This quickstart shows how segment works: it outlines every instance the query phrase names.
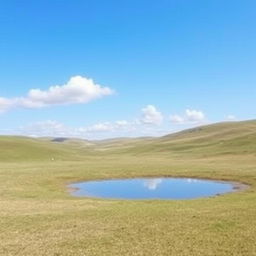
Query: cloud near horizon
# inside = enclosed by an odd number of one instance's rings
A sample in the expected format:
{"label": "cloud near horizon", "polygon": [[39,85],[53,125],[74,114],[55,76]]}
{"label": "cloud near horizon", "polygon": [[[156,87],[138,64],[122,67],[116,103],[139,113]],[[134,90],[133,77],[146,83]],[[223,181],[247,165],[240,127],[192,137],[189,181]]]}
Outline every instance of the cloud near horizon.
{"label": "cloud near horizon", "polygon": [[129,132],[135,129],[135,123],[124,120],[117,121],[113,122],[107,122],[97,123],[93,125],[89,126],[79,127],[71,127],[64,125],[64,124],[54,120],[45,120],[47,121],[36,122],[25,126],[21,126],[18,131],[18,134],[37,137],[85,137],[89,137],[94,134],[101,134],[119,131],[124,131]]}
{"label": "cloud near horizon", "polygon": [[152,125],[160,125],[163,121],[164,118],[161,112],[157,110],[157,108],[153,105],[147,105],[146,107],[142,109],[142,115],[141,122],[145,124]]}
{"label": "cloud near horizon", "polygon": [[78,104],[84,104],[96,99],[97,99],[114,94],[113,90],[107,87],[103,87],[97,84],[91,79],[85,77],[79,76],[72,76],[66,84],[62,85],[58,85],[52,86],[47,90],[35,89],[31,89],[25,97],[7,98],[0,97],[0,112],[5,112],[12,109],[19,108],[40,108],[57,105]]}
{"label": "cloud near horizon", "polygon": [[234,115],[228,115],[226,118],[227,121],[235,121],[236,120],[236,116]]}
{"label": "cloud near horizon", "polygon": [[205,122],[205,115],[202,111],[198,110],[196,110],[186,109],[184,115],[171,115],[170,117],[170,121],[175,124],[199,124]]}
{"label": "cloud near horizon", "polygon": [[19,128],[18,133],[30,136],[42,137],[46,136],[57,137],[80,137],[89,138],[92,136],[105,136],[106,134],[125,133],[126,135],[133,134],[133,132],[140,131],[142,135],[146,135],[155,134],[155,130],[154,127],[159,127],[163,120],[163,115],[157,110],[155,106],[151,105],[147,105],[146,107],[141,110],[141,119],[125,120],[119,120],[111,122],[108,121],[104,122],[100,122],[89,126],[73,127],[69,127],[57,121],[53,120],[48,120],[40,122],[36,122]]}
{"label": "cloud near horizon", "polygon": [[[49,120],[33,123],[20,127],[14,131],[7,132],[8,134],[23,135],[39,137],[78,137],[90,139],[121,137],[156,136],[164,135],[179,130],[179,129],[172,129],[167,122],[163,120],[168,120],[164,116],[154,105],[148,105],[140,110],[139,118],[135,118],[131,120],[122,119],[115,121],[106,121],[95,123],[91,125],[76,127],[71,127],[54,120]],[[202,124],[206,122],[205,115],[202,111],[187,109],[183,115],[174,115],[170,116],[170,120],[173,124],[186,125]]]}

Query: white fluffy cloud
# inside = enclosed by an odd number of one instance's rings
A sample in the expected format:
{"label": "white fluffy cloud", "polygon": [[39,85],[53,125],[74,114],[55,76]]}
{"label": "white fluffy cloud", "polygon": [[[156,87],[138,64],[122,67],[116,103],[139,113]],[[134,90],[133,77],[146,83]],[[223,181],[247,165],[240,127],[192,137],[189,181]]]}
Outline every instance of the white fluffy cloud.
{"label": "white fluffy cloud", "polygon": [[142,117],[141,119],[142,123],[146,124],[155,125],[160,125],[163,121],[163,116],[161,112],[157,110],[155,106],[151,105],[149,105],[142,109]]}
{"label": "white fluffy cloud", "polygon": [[144,124],[160,124],[163,118],[161,113],[157,111],[155,107],[151,106],[148,106],[142,110],[143,114],[144,121],[136,119],[130,121],[124,120],[120,120],[112,122],[102,122],[94,124],[89,126],[74,127],[69,127],[59,122],[51,120],[33,123],[26,126],[20,127],[17,133],[20,134],[25,135],[43,137],[41,136],[60,137],[72,137],[93,138],[91,139],[100,138],[106,138],[118,136],[137,136],[134,134],[138,134],[141,136],[148,135],[146,136],[159,134],[155,131],[154,126],[149,126]]}
{"label": "white fluffy cloud", "polygon": [[[166,134],[171,132],[169,128],[166,124],[162,124],[164,120],[163,114],[153,105],[148,105],[141,110],[141,115],[139,119],[125,120],[120,120],[108,122],[101,122],[90,125],[78,127],[69,127],[59,122],[50,120],[46,121],[33,123],[29,125],[21,127],[15,132],[8,132],[8,134],[15,134],[35,136],[68,137],[77,137],[91,139],[101,139],[115,137],[158,136]],[[187,109],[183,115],[172,115],[170,118],[171,122],[178,124],[184,124],[191,125],[204,123],[206,120],[203,111]]]}
{"label": "white fluffy cloud", "polygon": [[179,124],[189,124],[191,123],[196,124],[201,123],[205,121],[205,115],[202,111],[196,110],[187,109],[184,115],[172,115],[170,116],[170,120],[172,123]]}
{"label": "white fluffy cloud", "polygon": [[205,116],[203,112],[201,111],[187,109],[186,112],[186,117],[188,121],[193,122],[200,122],[204,120],[205,118]]}
{"label": "white fluffy cloud", "polygon": [[103,87],[97,84],[91,79],[86,78],[81,76],[75,76],[70,78],[70,79],[66,84],[62,85],[58,85],[52,86],[47,90],[35,89],[31,89],[25,97],[9,98],[0,98],[0,112],[4,112],[10,109],[15,108],[39,108],[56,105],[87,103],[93,100],[106,96],[113,94],[114,92],[113,90],[107,87]]}

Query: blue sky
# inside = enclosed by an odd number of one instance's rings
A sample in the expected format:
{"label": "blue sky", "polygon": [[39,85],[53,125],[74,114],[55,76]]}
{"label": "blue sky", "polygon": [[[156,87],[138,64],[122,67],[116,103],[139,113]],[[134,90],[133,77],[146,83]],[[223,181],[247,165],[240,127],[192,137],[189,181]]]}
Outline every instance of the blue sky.
{"label": "blue sky", "polygon": [[125,136],[160,135],[197,125],[228,120],[255,119],[256,75],[256,2],[252,0],[160,0],[156,1],[146,0],[110,0],[106,1],[92,0],[56,1],[58,0],[17,1],[11,0],[2,2],[0,7],[0,133],[45,136],[76,136],[88,138],[99,138]]}

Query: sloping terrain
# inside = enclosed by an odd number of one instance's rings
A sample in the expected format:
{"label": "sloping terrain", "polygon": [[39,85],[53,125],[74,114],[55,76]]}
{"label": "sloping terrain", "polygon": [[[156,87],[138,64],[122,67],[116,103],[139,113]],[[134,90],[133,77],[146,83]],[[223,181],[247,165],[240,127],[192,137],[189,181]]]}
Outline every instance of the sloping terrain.
{"label": "sloping terrain", "polygon": [[33,161],[54,160],[61,159],[63,160],[73,158],[78,154],[78,151],[73,147],[64,144],[56,143],[49,142],[48,140],[38,139],[26,137],[10,136],[0,136],[0,162],[6,161],[10,162],[23,161]]}
{"label": "sloping terrain", "polygon": [[80,139],[66,138],[40,138],[38,139],[25,137],[5,136],[0,136],[0,161],[11,159],[15,160],[37,160],[57,158],[62,159],[78,156],[82,157],[85,153],[91,155],[97,154],[101,155],[110,154],[146,154],[155,153],[192,154],[207,156],[205,155],[236,154],[256,154],[256,120],[251,121],[219,123],[195,128],[157,138],[150,137],[132,138],[120,138],[98,141],[89,141]]}
{"label": "sloping terrain", "polygon": [[174,153],[195,154],[209,155],[224,154],[252,154],[256,153],[256,122],[254,119],[253,121],[233,122],[219,123],[190,129],[180,132],[157,138],[126,139],[115,140],[114,143],[110,141],[110,143],[98,144],[98,149],[107,150],[119,153],[139,154],[144,153]]}
{"label": "sloping terrain", "polygon": [[[36,256],[73,255],[82,256],[101,255],[108,256],[119,255],[128,256],[132,255],[165,256],[173,255],[186,256],[210,255],[237,256],[255,255],[256,249],[255,239],[256,235],[256,148],[255,120],[246,122],[224,123],[205,126],[158,138],[118,139],[92,142],[76,139],[62,139],[55,141],[51,138],[0,137],[0,255]],[[249,184],[248,189],[210,198],[201,198],[193,200],[109,200],[94,198],[85,198],[75,197],[70,194],[67,185],[73,182],[90,180],[138,177],[159,177],[161,176],[192,177],[234,181]]]}
{"label": "sloping terrain", "polygon": [[246,121],[242,122],[236,122],[220,123],[196,128],[187,130],[179,133],[166,136],[161,138],[157,140],[156,144],[162,148],[162,150],[181,151],[192,153],[201,153],[209,155],[216,154],[237,154],[256,153],[256,121]]}

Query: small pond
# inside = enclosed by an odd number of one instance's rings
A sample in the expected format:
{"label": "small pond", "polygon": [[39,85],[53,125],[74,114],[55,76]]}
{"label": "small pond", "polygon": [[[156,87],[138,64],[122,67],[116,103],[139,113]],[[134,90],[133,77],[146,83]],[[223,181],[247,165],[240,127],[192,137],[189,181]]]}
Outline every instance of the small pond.
{"label": "small pond", "polygon": [[145,178],[121,179],[90,181],[72,184],[68,187],[72,190],[72,195],[80,197],[93,197],[98,198],[121,199],[190,199],[214,196],[234,191],[237,187],[234,183],[230,182],[217,181],[200,179],[184,178],[164,178]]}

